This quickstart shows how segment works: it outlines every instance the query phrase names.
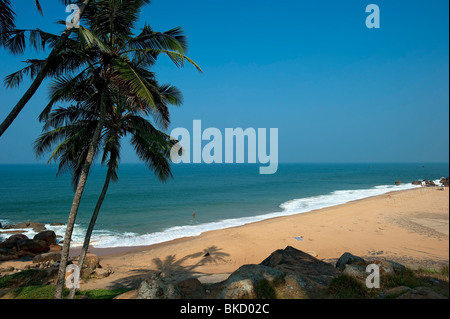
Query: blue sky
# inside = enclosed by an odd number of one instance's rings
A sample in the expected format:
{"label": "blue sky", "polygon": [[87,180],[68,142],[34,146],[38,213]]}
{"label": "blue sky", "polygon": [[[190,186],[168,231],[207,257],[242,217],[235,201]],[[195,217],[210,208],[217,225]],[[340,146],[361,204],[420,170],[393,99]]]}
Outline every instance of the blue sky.
{"label": "blue sky", "polygon": [[[178,26],[183,27],[189,39],[189,54],[203,69],[205,74],[200,74],[191,66],[179,70],[166,59],[162,59],[155,70],[161,83],[172,83],[184,93],[184,106],[172,110],[172,128],[183,127],[192,130],[193,120],[201,120],[204,128],[215,127],[223,131],[228,127],[279,128],[279,162],[449,162],[449,48],[448,19],[449,5],[448,0],[418,1],[390,0],[322,0],[314,1],[292,0],[231,0],[227,1],[205,0],[155,0],[142,12],[141,27],[146,22],[159,32]],[[29,163],[46,162],[45,158],[37,160],[32,151],[32,143],[42,130],[36,118],[48,100],[47,81],[0,140],[0,163]],[[34,8],[32,0],[14,0],[18,28],[36,27],[60,34],[62,28],[53,22],[66,19],[65,8],[56,0],[41,0],[46,15],[42,18]],[[3,120],[28,86],[28,80],[20,88],[11,90],[0,86],[0,119]],[[24,66],[21,61],[36,56],[35,52],[28,52],[23,56],[13,56],[0,49],[1,78]],[[376,3],[381,11],[381,29],[368,29],[365,24],[367,4]],[[123,147],[122,162],[137,162],[130,147]],[[49,52],[37,54],[44,57]]]}

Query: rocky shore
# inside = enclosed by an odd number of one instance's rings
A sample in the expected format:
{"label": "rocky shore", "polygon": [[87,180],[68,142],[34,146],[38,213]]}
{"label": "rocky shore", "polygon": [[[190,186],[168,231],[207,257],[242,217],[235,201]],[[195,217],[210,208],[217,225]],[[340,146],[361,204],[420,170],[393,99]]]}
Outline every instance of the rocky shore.
{"label": "rocky shore", "polygon": [[[448,266],[445,278],[431,276],[420,278],[406,267],[394,261],[381,258],[367,260],[347,252],[340,257],[335,265],[320,260],[298,249],[289,246],[275,251],[259,264],[243,265],[231,274],[225,281],[209,284],[202,284],[198,279],[193,277],[178,281],[174,281],[170,273],[153,271],[140,283],[138,288],[119,295],[114,299],[274,299],[278,298],[289,299],[332,299],[336,298],[409,299],[448,299]],[[38,268],[42,275],[37,276],[42,285],[54,284],[56,278],[59,253],[43,253],[35,256],[32,262],[40,266],[21,269],[0,269],[0,277],[31,269]],[[88,253],[82,272],[82,280],[101,279],[110,275],[114,270],[102,268],[98,257]],[[366,272],[368,265],[377,265],[382,285],[371,290],[367,286],[367,278],[370,273]],[[3,294],[7,299],[10,289],[3,289]],[[0,287],[0,299],[2,296],[2,287]],[[77,263],[75,258],[71,263]]]}

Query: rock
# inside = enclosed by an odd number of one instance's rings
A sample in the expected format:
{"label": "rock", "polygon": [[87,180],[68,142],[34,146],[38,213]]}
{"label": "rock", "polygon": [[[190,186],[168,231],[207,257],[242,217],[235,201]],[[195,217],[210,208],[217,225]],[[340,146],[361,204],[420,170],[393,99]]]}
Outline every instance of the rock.
{"label": "rock", "polygon": [[389,274],[402,274],[406,271],[406,267],[396,262],[389,260],[375,260],[373,261],[367,262],[367,264],[376,264],[379,266],[380,270],[380,275]]}
{"label": "rock", "polygon": [[9,231],[1,231],[0,234],[22,234],[26,232],[25,230],[13,230]]}
{"label": "rock", "polygon": [[395,182],[395,185],[401,185],[402,183],[402,181],[398,180]]}
{"label": "rock", "polygon": [[448,177],[446,178],[441,178],[440,183],[442,185],[445,187],[449,187],[450,178]]}
{"label": "rock", "polygon": [[217,296],[220,299],[243,299],[256,298],[256,293],[255,288],[258,283],[263,280],[266,280],[270,283],[275,280],[283,277],[283,272],[274,268],[262,265],[244,265],[230,275],[228,279],[221,285],[221,290]]}
{"label": "rock", "polygon": [[65,226],[65,224],[63,223],[51,223],[50,226]]}
{"label": "rock", "polygon": [[47,241],[48,245],[56,244],[56,234],[55,232],[50,230],[45,230],[47,231],[42,231],[37,234],[32,238],[34,239]]}
{"label": "rock", "polygon": [[60,251],[62,250],[62,246],[61,246],[57,244],[51,244],[50,247],[50,251]]}
{"label": "rock", "polygon": [[449,299],[437,293],[430,288],[426,287],[419,287],[412,289],[398,297],[397,299]]}
{"label": "rock", "polygon": [[383,298],[389,297],[391,298],[400,296],[411,290],[412,289],[406,286],[399,286],[387,290],[381,293],[378,298],[381,299],[385,299]]}
{"label": "rock", "polygon": [[138,289],[136,296],[136,299],[181,299],[182,295],[178,287],[174,284],[167,282],[157,274],[152,274],[150,277],[143,281]]}
{"label": "rock", "polygon": [[324,262],[302,251],[296,249],[288,245],[284,250],[278,250],[273,253],[260,264],[262,265],[272,267],[281,271],[286,274],[292,273],[299,277],[298,280],[306,282],[314,288],[321,288],[329,285],[332,279],[339,275],[340,273],[337,269],[330,264]]}
{"label": "rock", "polygon": [[18,235],[13,235],[11,236],[6,240],[0,244],[0,248],[4,248],[8,249],[17,248],[17,242],[20,240],[25,240],[29,238],[25,235],[21,234],[16,234]]}
{"label": "rock", "polygon": [[414,181],[413,180],[412,185],[422,185],[422,181]]}
{"label": "rock", "polygon": [[95,269],[100,267],[99,258],[99,257],[94,254],[90,253],[87,253],[83,264],[83,268],[86,268],[94,270]]}
{"label": "rock", "polygon": [[21,223],[13,225],[8,225],[3,228],[6,229],[14,229],[31,228],[34,230],[32,231],[39,232],[47,229],[45,227],[45,224],[41,223],[31,222],[24,222],[22,223]]}
{"label": "rock", "polygon": [[93,278],[98,279],[102,279],[107,277],[112,273],[113,273],[111,269],[100,268],[96,268],[91,275]]}
{"label": "rock", "polygon": [[340,257],[336,265],[336,268],[342,271],[344,271],[346,267],[346,265],[355,264],[365,265],[365,260],[360,257],[352,255],[351,253],[347,252]]}
{"label": "rock", "polygon": [[345,268],[343,271],[344,274],[354,277],[361,280],[365,280],[368,275],[368,273],[366,273],[366,267],[364,264],[360,263],[356,263],[354,264],[347,264],[346,263]]}
{"label": "rock", "polygon": [[0,274],[10,273],[14,271],[16,269],[12,266],[8,266],[4,268],[0,268]]}
{"label": "rock", "polygon": [[203,299],[205,296],[206,291],[205,290],[200,281],[196,278],[192,278],[179,282],[176,284],[185,299]]}
{"label": "rock", "polygon": [[19,249],[19,250],[23,250],[34,254],[39,254],[44,253],[49,251],[49,246],[47,242],[43,240],[42,240],[21,239],[17,241],[17,245]]}
{"label": "rock", "polygon": [[50,263],[60,262],[61,258],[61,254],[60,253],[50,252],[48,253],[40,254],[35,256],[32,261],[35,265],[37,263],[52,262]]}
{"label": "rock", "polygon": [[13,251],[11,249],[5,248],[0,248],[0,256],[3,256],[1,255],[5,256],[11,254]]}
{"label": "rock", "polygon": [[251,280],[247,279],[243,279],[245,280],[241,280],[229,283],[218,295],[217,298],[222,299],[255,299],[256,297],[255,287]]}

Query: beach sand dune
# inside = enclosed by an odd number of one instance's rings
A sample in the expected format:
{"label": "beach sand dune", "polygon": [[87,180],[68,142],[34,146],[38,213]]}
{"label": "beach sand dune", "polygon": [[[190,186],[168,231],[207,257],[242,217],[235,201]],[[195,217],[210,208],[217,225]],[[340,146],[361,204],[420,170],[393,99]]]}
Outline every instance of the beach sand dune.
{"label": "beach sand dune", "polygon": [[[132,248],[98,249],[93,248],[92,252],[101,256],[101,265],[114,269],[114,274],[103,280],[92,280],[82,286],[82,289],[127,287],[134,287],[152,271],[159,271],[169,278],[175,280],[195,277],[204,282],[216,282],[225,279],[232,272],[244,264],[258,264],[274,251],[290,246],[309,253],[324,261],[335,262],[345,251],[369,259],[375,256],[388,258],[402,263],[412,268],[425,267],[436,267],[449,262],[449,191],[435,188],[418,188],[374,197],[298,215],[276,218],[235,228],[207,232],[197,237],[179,239],[171,242],[146,247]],[[301,241],[293,237],[302,237]]]}

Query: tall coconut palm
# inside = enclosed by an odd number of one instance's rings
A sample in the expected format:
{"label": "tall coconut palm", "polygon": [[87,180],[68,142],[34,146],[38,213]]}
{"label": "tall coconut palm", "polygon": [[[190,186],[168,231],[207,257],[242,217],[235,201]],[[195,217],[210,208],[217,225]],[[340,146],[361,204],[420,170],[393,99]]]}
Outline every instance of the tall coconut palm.
{"label": "tall coconut palm", "polygon": [[[78,263],[78,266],[81,270],[88,250],[92,233],[111,180],[117,181],[117,171],[120,160],[121,143],[124,137],[131,135],[131,143],[139,156],[162,182],[172,176],[170,169],[169,159],[171,149],[175,143],[168,135],[158,130],[144,116],[146,111],[135,107],[134,103],[129,104],[126,97],[113,92],[112,99],[119,97],[119,101],[111,100],[113,106],[107,114],[101,139],[98,146],[98,155],[103,151],[102,162],[108,168],[104,184],[86,232],[84,243]],[[85,157],[82,150],[88,149],[90,140],[94,132],[100,117],[98,109],[92,108],[82,101],[77,101],[77,105],[67,108],[60,108],[54,111],[48,116],[44,128],[46,132],[35,142],[35,150],[38,155],[42,155],[46,151],[54,148],[59,151],[53,153],[50,160],[60,161],[60,170],[67,166],[72,172],[73,181],[78,180],[80,171],[78,167]],[[164,104],[170,103],[177,105],[181,103],[181,94],[176,88],[166,85],[160,86],[155,83],[159,94],[153,94],[159,103]],[[87,91],[84,83],[80,83],[79,91]],[[73,298],[75,291],[75,287],[70,291],[69,298]]]}
{"label": "tall coconut palm", "polygon": [[[91,165],[99,145],[107,116],[112,113],[111,108],[114,104],[111,92],[115,92],[126,98],[127,105],[155,117],[157,124],[166,129],[170,122],[167,103],[158,103],[158,87],[154,84],[155,75],[148,70],[162,53],[168,56],[177,66],[182,67],[187,62],[191,63],[200,71],[202,70],[190,59],[184,55],[187,48],[187,43],[181,28],[175,28],[164,33],[154,32],[149,26],[145,26],[138,34],[134,36],[135,24],[138,19],[141,7],[149,1],[97,0],[95,5],[87,8],[83,20],[85,25],[73,32],[73,36],[62,53],[65,65],[74,65],[76,69],[82,69],[75,75],[60,76],[53,90],[52,98],[39,119],[46,121],[51,113],[53,107],[56,102],[71,101],[79,94],[84,94],[86,98],[81,100],[97,111],[99,118],[95,129],[89,140],[89,146],[83,149],[76,169],[78,169],[75,194],[67,224],[56,290],[54,298],[61,298],[72,233],[79,206]],[[95,86],[89,95],[88,89],[78,92],[79,83],[90,83]],[[39,69],[39,62],[29,61],[31,66]],[[21,75],[20,71],[8,79],[13,83],[15,78]],[[53,154],[57,154],[64,148],[58,147]]]}
{"label": "tall coconut palm", "polygon": [[[30,86],[19,101],[0,125],[0,138],[5,131],[6,131],[39,88],[45,78],[47,77],[54,59],[63,49],[74,28],[66,28],[62,34],[52,45],[52,50],[47,58],[43,61],[41,61],[41,66],[34,74],[34,80]],[[1,34],[0,39],[0,47],[3,46],[9,47],[11,51],[15,54],[23,52],[24,43],[23,41],[15,42],[11,40],[15,32],[15,27],[14,20],[7,20],[5,24],[6,28]],[[80,9],[79,16],[82,17],[86,8],[96,0],[85,0],[78,3],[81,5]],[[6,4],[3,6],[4,12],[8,13],[8,9],[12,8],[8,4],[10,0],[0,0]],[[41,13],[42,11],[39,1],[35,0],[35,3]],[[67,0],[61,0],[61,2],[67,4],[72,1]],[[22,50],[16,48],[15,45],[18,45]]]}

